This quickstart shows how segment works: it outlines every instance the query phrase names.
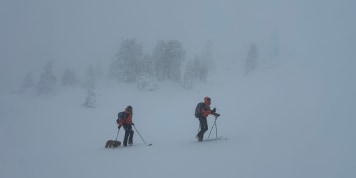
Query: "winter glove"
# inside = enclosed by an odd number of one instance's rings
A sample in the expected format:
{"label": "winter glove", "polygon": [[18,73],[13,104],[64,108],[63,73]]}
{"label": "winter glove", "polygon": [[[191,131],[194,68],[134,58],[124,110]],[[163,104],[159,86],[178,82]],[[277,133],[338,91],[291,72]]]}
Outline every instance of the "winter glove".
{"label": "winter glove", "polygon": [[121,125],[119,125],[118,128],[119,129],[123,126]]}
{"label": "winter glove", "polygon": [[217,117],[219,117],[221,115],[217,113],[213,114]]}
{"label": "winter glove", "polygon": [[214,108],[214,109],[210,111],[213,113],[215,113],[216,112],[216,108]]}
{"label": "winter glove", "polygon": [[133,123],[131,123],[131,125],[136,125]]}

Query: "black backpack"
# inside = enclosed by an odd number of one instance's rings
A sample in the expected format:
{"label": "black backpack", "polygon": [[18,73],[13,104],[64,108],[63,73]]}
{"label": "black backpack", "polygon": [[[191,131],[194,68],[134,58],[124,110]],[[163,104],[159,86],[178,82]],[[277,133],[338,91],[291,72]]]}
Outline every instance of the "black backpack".
{"label": "black backpack", "polygon": [[126,115],[125,112],[119,112],[118,115],[118,117],[116,121],[118,125],[120,122],[120,120],[122,120],[126,119]]}
{"label": "black backpack", "polygon": [[200,118],[202,115],[201,111],[204,106],[204,104],[205,103],[201,102],[197,104],[195,111],[195,116],[196,118]]}

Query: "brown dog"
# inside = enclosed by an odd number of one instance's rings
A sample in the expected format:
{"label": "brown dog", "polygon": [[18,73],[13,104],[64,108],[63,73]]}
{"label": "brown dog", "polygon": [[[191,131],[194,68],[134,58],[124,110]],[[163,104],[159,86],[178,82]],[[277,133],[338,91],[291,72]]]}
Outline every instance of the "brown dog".
{"label": "brown dog", "polygon": [[105,148],[116,148],[121,145],[121,142],[120,141],[112,140],[108,140],[106,143]]}

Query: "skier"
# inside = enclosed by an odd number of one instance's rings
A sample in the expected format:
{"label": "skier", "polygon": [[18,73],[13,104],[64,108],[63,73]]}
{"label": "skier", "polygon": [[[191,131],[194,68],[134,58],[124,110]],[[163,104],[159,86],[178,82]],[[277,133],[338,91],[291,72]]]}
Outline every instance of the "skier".
{"label": "skier", "polygon": [[208,129],[207,118],[209,114],[213,115],[217,117],[220,116],[217,112],[216,114],[216,108],[215,108],[212,110],[210,110],[211,100],[211,98],[206,96],[205,98],[204,96],[204,102],[199,102],[196,108],[195,115],[199,120],[200,124],[200,130],[196,136],[196,137],[198,140],[199,141],[203,141],[203,138],[204,134]]}
{"label": "skier", "polygon": [[125,111],[118,113],[118,120],[117,118],[118,129],[120,129],[123,125],[123,127],[125,130],[125,134],[123,142],[123,146],[132,145],[133,143],[133,138],[134,132],[132,129],[132,125],[134,125],[133,121],[132,123],[132,118],[133,112],[132,105],[131,107],[130,105],[125,108]]}

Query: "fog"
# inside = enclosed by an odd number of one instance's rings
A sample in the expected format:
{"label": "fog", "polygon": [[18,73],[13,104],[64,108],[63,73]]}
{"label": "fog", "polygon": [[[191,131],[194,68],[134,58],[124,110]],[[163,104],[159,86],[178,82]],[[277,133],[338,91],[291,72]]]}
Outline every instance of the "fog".
{"label": "fog", "polygon": [[[352,0],[317,0],[313,1],[301,0],[193,0],[170,1],[166,0],[106,0],[102,1],[86,0],[0,0],[0,138],[1,142],[0,161],[0,174],[4,177],[108,177],[116,176],[131,177],[187,177],[191,176],[218,177],[355,177],[355,113],[356,89],[355,55],[356,45],[356,2]],[[53,71],[59,79],[66,68],[74,69],[81,79],[89,65],[101,64],[106,73],[120,46],[121,41],[127,38],[134,38],[143,45],[145,53],[150,54],[158,40],[177,40],[181,42],[189,60],[200,54],[208,44],[212,45],[214,71],[210,71],[206,82],[198,82],[188,91],[178,82],[159,82],[159,89],[153,92],[140,91],[135,84],[115,82],[96,85],[96,107],[91,109],[82,107],[87,91],[81,86],[59,87],[51,95],[35,95],[34,91],[18,93],[22,80],[27,72],[32,72],[36,83],[47,61],[53,61]],[[198,123],[193,116],[194,106],[205,96],[210,96],[221,115],[218,122],[220,134],[228,138],[222,141],[197,143],[194,139]],[[153,142],[153,147],[146,147],[136,133],[133,147],[108,150],[103,148],[105,140],[115,138],[117,131],[116,114],[129,104],[133,105],[135,112],[134,123],[148,142]],[[242,74],[250,43],[256,43],[259,50],[259,67],[249,75]],[[209,130],[213,119],[209,118]],[[122,140],[123,130],[118,139]]]}
{"label": "fog", "polygon": [[245,57],[248,45],[253,42],[258,43],[263,54],[272,45],[277,45],[281,54],[296,57],[314,57],[318,59],[328,58],[345,64],[356,63],[352,60],[355,43],[355,2],[350,0],[334,1],[291,1],[276,0],[268,1],[254,0],[224,1],[204,0],[190,1],[186,0],[178,1],[155,0],[151,1],[138,0],[132,1],[122,1],[108,0],[101,2],[90,0],[63,1],[23,0],[1,0],[0,5],[0,31],[1,89],[9,91],[15,87],[27,72],[33,72],[35,79],[38,75],[38,70],[42,69],[46,61],[55,61],[54,68],[59,75],[69,66],[79,71],[91,64],[100,63],[107,64],[113,59],[122,39],[129,38],[134,38],[144,45],[145,52],[149,54],[158,40],[178,40],[182,43],[188,59],[198,54],[209,42],[213,44],[214,58],[218,64],[228,61],[235,61]]}

